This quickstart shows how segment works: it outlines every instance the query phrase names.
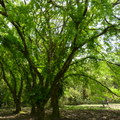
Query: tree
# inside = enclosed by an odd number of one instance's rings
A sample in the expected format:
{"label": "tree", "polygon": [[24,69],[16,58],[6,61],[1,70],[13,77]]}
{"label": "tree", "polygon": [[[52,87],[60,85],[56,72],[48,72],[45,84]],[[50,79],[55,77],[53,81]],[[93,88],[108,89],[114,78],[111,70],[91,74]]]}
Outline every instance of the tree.
{"label": "tree", "polygon": [[[23,70],[24,65],[23,62],[24,60],[21,54],[17,51],[16,50],[15,46],[14,45],[11,41],[11,39],[14,39],[9,35],[7,36],[6,37],[5,41],[3,41],[2,40],[2,45],[0,45],[0,50],[1,52],[0,57],[1,77],[2,79],[6,84],[9,89],[11,94],[12,94],[15,105],[16,111],[15,109],[15,113],[19,113],[21,110],[21,100],[23,89],[23,82],[25,79],[24,68]],[[5,39],[3,38],[1,38],[1,40]]]}
{"label": "tree", "polygon": [[[50,97],[54,100],[57,96],[57,92],[59,92],[58,88],[59,84],[64,82],[63,78],[73,60],[75,60],[74,58],[80,55],[80,53],[84,53],[84,50],[90,50],[95,46],[101,44],[99,38],[104,36],[104,42],[109,41],[110,36],[117,34],[119,31],[119,19],[117,14],[119,10],[118,8],[119,4],[119,0],[100,1],[94,0],[82,0],[84,1],[78,0],[75,1],[71,0],[63,0],[57,1],[49,0],[51,1],[34,0],[36,1],[30,0],[27,4],[26,0],[17,2],[17,0],[13,2],[11,1],[0,0],[1,7],[0,8],[1,19],[4,24],[0,25],[6,27],[2,28],[1,35],[4,42],[6,38],[5,34],[9,35],[11,34],[15,37],[14,41],[11,37],[11,40],[16,47],[19,52],[23,55],[26,60],[29,67],[30,74],[32,78],[32,84],[34,87],[33,91],[34,95],[34,101],[37,107],[38,119],[44,120],[44,108],[46,104]],[[54,119],[57,119],[58,116],[55,116]],[[53,109],[57,109],[54,105]],[[60,115],[57,113],[53,113],[58,115]],[[53,101],[57,102],[58,100]],[[58,111],[54,110],[52,111]]]}
{"label": "tree", "polygon": [[[0,61],[0,65],[2,72],[1,71],[2,75],[2,78],[6,84],[10,91],[13,97],[13,98],[15,105],[15,109],[16,107],[15,113],[19,113],[21,110],[21,101],[23,86],[23,79],[24,79],[20,72],[22,71],[16,70],[19,68],[16,68],[16,65],[12,63],[11,65],[10,61],[5,62],[7,61]],[[4,62],[4,64],[2,63]]]}

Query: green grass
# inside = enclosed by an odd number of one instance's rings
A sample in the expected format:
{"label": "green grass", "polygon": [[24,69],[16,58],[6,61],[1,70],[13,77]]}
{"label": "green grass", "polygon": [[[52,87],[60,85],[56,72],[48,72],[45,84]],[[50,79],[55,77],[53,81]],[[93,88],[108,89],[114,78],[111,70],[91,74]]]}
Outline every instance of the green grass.
{"label": "green grass", "polygon": [[87,105],[88,106],[84,105],[85,106],[81,105],[65,105],[61,108],[67,110],[105,110],[103,109],[107,110],[105,109],[111,109],[108,107],[96,106],[92,105],[94,106],[89,105],[91,106]]}

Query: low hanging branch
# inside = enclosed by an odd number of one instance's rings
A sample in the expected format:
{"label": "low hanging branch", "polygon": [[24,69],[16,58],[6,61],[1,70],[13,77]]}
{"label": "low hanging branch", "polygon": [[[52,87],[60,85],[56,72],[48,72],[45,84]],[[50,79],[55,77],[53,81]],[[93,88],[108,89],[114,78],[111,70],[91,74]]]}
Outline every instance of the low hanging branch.
{"label": "low hanging branch", "polygon": [[108,92],[109,92],[118,97],[120,97],[120,95],[119,95],[115,93],[109,88],[105,85],[99,81],[90,76],[83,73],[79,74],[70,74],[63,78],[65,79],[71,76],[80,76],[88,78],[94,81],[102,86],[108,90]]}
{"label": "low hanging branch", "polygon": [[[109,88],[105,85],[101,83],[102,82],[95,80],[97,79],[91,78],[91,80],[92,80],[99,84],[108,90],[109,92],[118,97],[120,97],[120,95],[119,95],[115,93]],[[90,78],[89,75],[88,77]]]}
{"label": "low hanging branch", "polygon": [[113,63],[109,61],[105,61],[108,63],[113,64],[111,65],[115,65],[119,67],[120,67],[120,63]]}
{"label": "low hanging branch", "polygon": [[94,56],[88,56],[86,57],[85,57],[80,60],[76,62],[71,64],[71,65],[81,62],[82,60],[89,59],[93,59],[97,61],[98,60],[99,61],[103,61],[116,66],[120,67],[120,63],[114,63],[105,59],[98,58]]}
{"label": "low hanging branch", "polygon": [[95,59],[101,61],[105,61],[107,63],[120,67],[120,63],[114,63],[105,59],[97,58],[94,57],[90,59]]}

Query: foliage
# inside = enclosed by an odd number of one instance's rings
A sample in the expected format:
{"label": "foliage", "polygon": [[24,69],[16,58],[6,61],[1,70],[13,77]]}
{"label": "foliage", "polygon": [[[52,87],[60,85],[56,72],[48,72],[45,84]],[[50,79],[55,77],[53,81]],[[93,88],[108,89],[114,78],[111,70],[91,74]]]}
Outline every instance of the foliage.
{"label": "foliage", "polygon": [[[0,56],[4,61],[2,59],[2,63],[7,73],[7,77],[9,80],[14,73],[16,80],[17,84],[15,85],[19,84],[20,78],[25,79],[25,83],[28,94],[30,100],[32,105],[36,105],[38,110],[40,118],[39,119],[44,120],[44,107],[49,99],[55,100],[60,92],[61,86],[65,84],[67,76],[79,75],[79,77],[76,77],[73,83],[78,82],[79,80],[85,95],[85,91],[90,89],[94,92],[95,90],[99,91],[97,87],[93,89],[94,86],[99,86],[100,90],[104,90],[105,87],[110,92],[113,92],[105,86],[111,87],[113,79],[111,77],[111,73],[108,67],[103,67],[105,63],[99,63],[103,66],[97,68],[100,69],[100,72],[96,70],[98,61],[107,60],[105,59],[111,60],[109,55],[110,50],[115,51],[115,45],[119,38],[119,26],[120,28],[119,19],[119,6],[120,4],[118,0],[107,0],[109,1],[101,0],[81,0],[75,0],[77,1],[69,0],[60,0],[56,1],[50,0],[51,1],[46,0],[42,1],[43,0],[28,0],[21,1],[16,0],[13,2],[12,0],[8,1],[2,0],[0,2],[0,18],[2,22],[0,22],[1,29],[0,34],[0,49],[3,52]],[[14,88],[15,81],[10,80]],[[107,77],[110,81],[104,81]],[[107,69],[107,73],[102,71]],[[7,61],[7,56],[9,57],[9,61]],[[11,70],[13,74],[8,73]],[[22,87],[18,86],[16,90]],[[120,60],[116,59],[117,63]],[[74,91],[73,94],[75,93],[74,89],[70,89]],[[112,57],[116,56],[114,53]],[[68,79],[74,79],[72,77]],[[114,37],[116,39],[113,41]],[[115,44],[113,43],[115,40]]]}

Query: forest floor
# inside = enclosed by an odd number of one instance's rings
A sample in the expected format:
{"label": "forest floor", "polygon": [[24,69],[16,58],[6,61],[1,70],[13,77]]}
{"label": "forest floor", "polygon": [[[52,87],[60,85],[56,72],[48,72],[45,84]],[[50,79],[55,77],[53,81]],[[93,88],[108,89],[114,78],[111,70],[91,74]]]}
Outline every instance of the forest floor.
{"label": "forest floor", "polygon": [[[89,105],[85,104],[87,105],[75,105],[65,106],[60,109],[61,117],[62,118],[58,120],[120,120],[120,104],[109,104],[109,106],[106,105],[104,108],[102,105],[95,104],[97,105]],[[7,108],[5,109],[0,109],[0,120],[34,120],[33,116],[30,115],[30,109],[28,108],[23,108],[22,112],[18,114],[14,114],[12,113],[12,109],[7,109]],[[49,120],[50,116],[51,110],[46,110],[47,115],[46,120]]]}

